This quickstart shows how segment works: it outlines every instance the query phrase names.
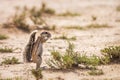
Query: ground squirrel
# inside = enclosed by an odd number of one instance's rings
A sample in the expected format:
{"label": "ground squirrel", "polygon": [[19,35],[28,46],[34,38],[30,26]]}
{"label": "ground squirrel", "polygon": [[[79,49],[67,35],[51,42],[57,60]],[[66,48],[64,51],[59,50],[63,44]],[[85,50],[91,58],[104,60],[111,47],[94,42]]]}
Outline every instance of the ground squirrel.
{"label": "ground squirrel", "polygon": [[47,41],[51,36],[52,35],[48,32],[43,32],[39,35],[41,36],[38,36],[36,42],[35,40],[35,36],[37,32],[36,30],[31,33],[29,41],[25,48],[25,49],[23,53],[23,58],[24,62],[35,62],[36,64],[36,69],[40,68],[41,62],[42,64],[42,59],[43,47],[43,43]]}

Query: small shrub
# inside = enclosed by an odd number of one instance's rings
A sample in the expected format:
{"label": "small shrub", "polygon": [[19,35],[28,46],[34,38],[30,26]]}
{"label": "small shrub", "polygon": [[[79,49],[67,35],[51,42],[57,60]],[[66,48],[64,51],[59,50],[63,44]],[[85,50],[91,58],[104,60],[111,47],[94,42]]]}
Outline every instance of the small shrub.
{"label": "small shrub", "polygon": [[19,14],[16,13],[13,18],[12,23],[18,28],[26,32],[30,32],[30,28],[29,27],[25,22],[26,12],[21,12],[23,13]]}
{"label": "small shrub", "polygon": [[51,8],[47,8],[45,3],[42,3],[42,6],[40,10],[44,15],[44,13],[52,15],[55,14],[55,10]]}
{"label": "small shrub", "polygon": [[0,52],[5,53],[12,53],[13,52],[13,48],[3,47],[5,48],[0,48]]}
{"label": "small shrub", "polygon": [[120,46],[110,46],[110,47],[102,49],[101,51],[106,58],[108,58],[108,62],[119,62],[120,60]]}
{"label": "small shrub", "polygon": [[76,37],[74,36],[69,38],[65,35],[63,34],[62,36],[56,37],[53,39],[57,39],[70,40],[74,40],[72,41],[76,40]]}
{"label": "small shrub", "polygon": [[33,8],[32,6],[32,8],[28,10],[30,16],[34,16],[32,17],[36,18],[39,17],[37,18],[41,17],[42,13],[40,9],[36,9],[38,8],[34,6]]}
{"label": "small shrub", "polygon": [[53,15],[54,13],[55,15],[55,11],[53,9],[47,8],[46,8],[44,12],[44,13]]}
{"label": "small shrub", "polygon": [[9,59],[5,58],[4,57],[4,61],[2,61],[2,64],[19,64],[21,62],[18,62],[18,59],[14,57],[10,58],[12,59],[8,58]]}
{"label": "small shrub", "polygon": [[43,78],[42,71],[41,69],[35,70],[37,69],[32,69],[31,71],[34,76],[36,79],[37,80],[42,79]]}
{"label": "small shrub", "polygon": [[55,50],[54,50],[51,52],[52,58],[47,61],[47,65],[51,67],[51,68],[62,69],[70,69],[75,67],[79,67],[79,64],[83,64],[87,67],[92,66],[94,67],[100,63],[100,59],[97,57],[93,55],[94,56],[88,57],[85,55],[81,55],[78,53],[74,51],[74,45],[73,44],[69,42],[68,45],[69,43],[68,47],[65,52],[64,55],[61,55],[60,52],[59,52]]}
{"label": "small shrub", "polygon": [[64,13],[59,14],[59,16],[79,16],[81,15],[77,13],[73,13],[69,11],[67,11]]}
{"label": "small shrub", "polygon": [[8,39],[8,36],[1,34],[0,35],[0,40]]}
{"label": "small shrub", "polygon": [[104,73],[101,69],[99,70],[92,70],[89,72],[87,73],[90,75],[103,75]]}
{"label": "small shrub", "polygon": [[119,11],[120,11],[120,5],[118,6],[117,6],[116,10]]}

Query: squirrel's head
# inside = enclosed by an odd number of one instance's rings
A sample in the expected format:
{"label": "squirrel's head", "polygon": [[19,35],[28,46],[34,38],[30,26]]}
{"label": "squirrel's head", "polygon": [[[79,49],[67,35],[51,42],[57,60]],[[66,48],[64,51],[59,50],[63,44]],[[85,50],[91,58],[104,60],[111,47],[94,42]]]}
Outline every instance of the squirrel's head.
{"label": "squirrel's head", "polygon": [[40,35],[42,39],[43,42],[46,42],[51,36],[52,35],[48,32],[45,31],[40,34]]}

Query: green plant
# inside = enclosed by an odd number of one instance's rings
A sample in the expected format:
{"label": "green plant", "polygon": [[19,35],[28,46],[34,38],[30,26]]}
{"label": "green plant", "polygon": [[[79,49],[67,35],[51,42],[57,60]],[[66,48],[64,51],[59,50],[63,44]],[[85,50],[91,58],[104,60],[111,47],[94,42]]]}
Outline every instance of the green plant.
{"label": "green plant", "polygon": [[0,40],[8,39],[8,36],[4,35],[5,34],[0,34]]}
{"label": "green plant", "polygon": [[91,70],[91,71],[87,73],[90,75],[103,75],[104,73],[101,69],[99,70],[93,70],[95,69]]}
{"label": "green plant", "polygon": [[13,52],[13,48],[5,47],[4,48],[0,48],[0,52],[5,53],[12,53]]}
{"label": "green plant", "polygon": [[74,40],[72,41],[76,40],[76,37],[74,36],[69,38],[65,35],[63,34],[62,36],[56,37],[53,39],[57,39],[70,40]]}
{"label": "green plant", "polygon": [[79,64],[83,64],[87,66],[92,65],[92,66],[96,66],[100,64],[100,58],[94,55],[93,55],[89,57],[85,56],[87,55],[82,55],[80,56],[79,56],[77,61],[78,61]]}
{"label": "green plant", "polygon": [[2,61],[2,64],[19,64],[21,62],[18,62],[18,59],[14,57],[10,58],[12,59],[8,58],[4,58],[4,61]]}
{"label": "green plant", "polygon": [[79,67],[79,64],[83,64],[87,67],[92,66],[94,67],[100,63],[100,59],[96,56],[94,55],[90,57],[88,57],[85,55],[81,55],[78,53],[74,51],[74,45],[72,43],[68,42],[69,45],[68,46],[63,56],[59,51],[54,50],[52,51],[51,52],[52,58],[47,61],[47,65],[51,67],[51,68],[62,69],[70,69],[75,67]]}
{"label": "green plant", "polygon": [[73,13],[69,11],[67,11],[64,13],[59,14],[59,16],[79,16],[81,15],[77,13]]}
{"label": "green plant", "polygon": [[110,47],[102,49],[101,51],[104,56],[108,59],[107,62],[119,62],[120,60],[120,46],[110,46]]}
{"label": "green plant", "polygon": [[32,69],[31,71],[34,76],[36,79],[37,80],[42,79],[43,78],[42,71],[41,69],[35,70],[37,69]]}

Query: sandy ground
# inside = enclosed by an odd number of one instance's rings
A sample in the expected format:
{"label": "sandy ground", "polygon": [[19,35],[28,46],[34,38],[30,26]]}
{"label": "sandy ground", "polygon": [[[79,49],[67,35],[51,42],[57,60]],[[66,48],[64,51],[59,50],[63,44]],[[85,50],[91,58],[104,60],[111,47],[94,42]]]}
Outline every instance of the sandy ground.
{"label": "sandy ground", "polygon": [[[76,41],[72,41],[75,45],[75,50],[79,52],[85,51],[88,55],[95,54],[100,56],[101,55],[100,50],[105,47],[110,46],[116,45],[120,45],[120,12],[116,11],[116,7],[120,4],[120,0],[42,0],[47,3],[48,7],[53,8],[58,13],[65,12],[66,10],[79,13],[81,14],[81,16],[73,17],[59,17],[57,16],[45,17],[46,20],[49,25],[54,25],[58,26],[56,32],[51,32],[52,36],[52,38],[63,34],[63,33],[69,36],[76,36],[77,40]],[[9,29],[2,28],[2,26],[0,26],[0,33],[5,34],[9,36],[9,39],[5,40],[0,40],[0,47],[6,46],[20,49],[16,50],[12,53],[0,53],[0,62],[2,62],[3,58],[13,57],[14,56],[20,60],[21,64],[9,65],[4,65],[0,66],[0,73],[2,78],[6,78],[21,77],[25,80],[34,80],[34,78],[31,74],[29,70],[35,68],[35,64],[33,63],[23,64],[22,55],[23,48],[24,48],[29,37],[29,34],[25,33],[22,32],[16,29],[11,28]],[[65,71],[61,71],[43,70],[43,80],[59,80],[58,77],[60,77],[64,79],[65,80],[120,80],[120,65],[118,64],[113,64],[109,65],[103,65],[98,67],[103,70],[104,74],[105,75],[97,76],[90,76],[87,72],[89,71],[80,69],[80,70]],[[40,5],[42,1],[38,0],[0,0],[1,4],[0,5],[0,20],[1,24],[7,21],[8,17],[10,17],[15,11],[14,9],[16,5],[17,6],[23,7],[25,5],[29,7],[36,6],[40,6]],[[64,51],[67,46],[67,42],[63,40],[57,40],[51,39],[46,43],[44,45],[44,51],[43,56],[44,60],[43,61],[42,66],[46,66],[45,61],[49,56],[50,54],[49,49],[50,51],[53,47],[56,49],[60,51]],[[82,26],[87,25],[92,23],[107,24],[112,27],[108,28],[93,29],[83,30],[69,30],[61,28],[61,26],[70,25],[80,25]],[[90,16],[96,16],[97,20],[96,21],[92,21],[92,17]]]}

